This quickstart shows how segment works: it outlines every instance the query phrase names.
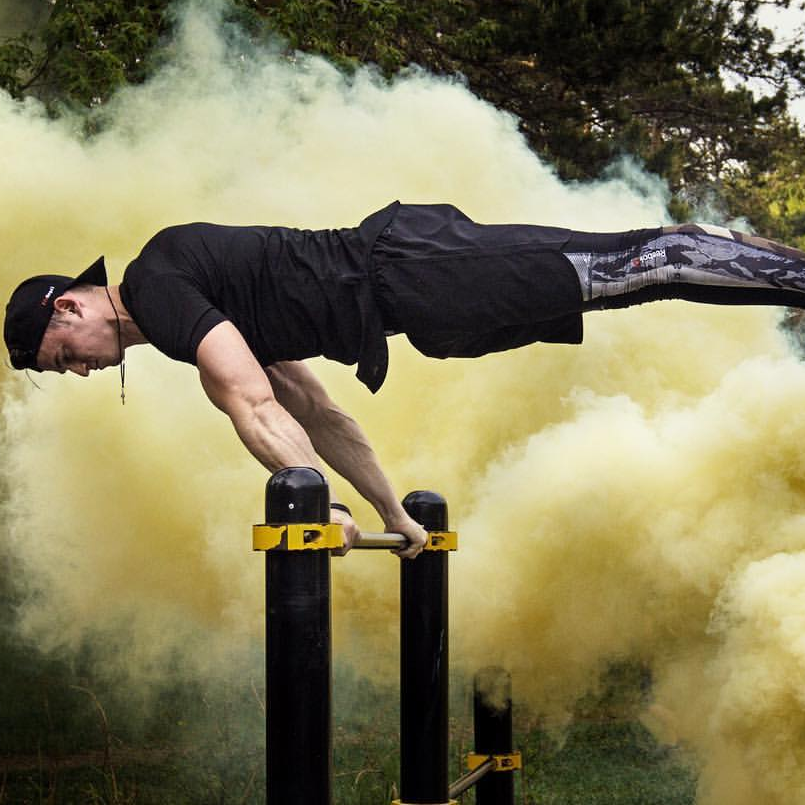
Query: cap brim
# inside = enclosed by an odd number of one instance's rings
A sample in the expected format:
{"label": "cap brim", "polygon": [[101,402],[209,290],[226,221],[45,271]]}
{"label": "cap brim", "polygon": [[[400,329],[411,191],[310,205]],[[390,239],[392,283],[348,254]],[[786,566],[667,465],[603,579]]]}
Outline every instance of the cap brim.
{"label": "cap brim", "polygon": [[104,260],[102,255],[91,265],[71,282],[65,289],[73,287],[80,284],[89,284],[99,286],[106,286],[108,283]]}

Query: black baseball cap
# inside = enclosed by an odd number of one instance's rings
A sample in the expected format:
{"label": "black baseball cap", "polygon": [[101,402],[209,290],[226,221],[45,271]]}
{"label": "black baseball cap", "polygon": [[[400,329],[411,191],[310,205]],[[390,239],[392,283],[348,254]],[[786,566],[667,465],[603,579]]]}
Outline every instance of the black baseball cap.
{"label": "black baseball cap", "polygon": [[4,327],[4,337],[12,365],[16,369],[30,369],[41,371],[36,362],[38,352],[44,335],[54,311],[54,303],[64,292],[77,285],[86,284],[101,286],[107,285],[107,276],[103,257],[102,256],[76,278],[58,275],[41,275],[30,278],[21,283],[13,293],[6,307],[6,315]]}

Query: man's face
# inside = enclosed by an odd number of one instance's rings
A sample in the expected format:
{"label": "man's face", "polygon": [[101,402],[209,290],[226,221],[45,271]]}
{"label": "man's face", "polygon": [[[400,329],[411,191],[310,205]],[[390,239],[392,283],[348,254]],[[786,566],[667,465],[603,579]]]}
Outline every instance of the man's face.
{"label": "man's face", "polygon": [[45,371],[56,371],[62,373],[70,371],[82,376],[88,376],[90,371],[119,364],[120,360],[116,329],[89,305],[80,303],[72,304],[61,310],[57,299],[57,308],[62,314],[60,318],[66,323],[59,326],[50,326],[46,331],[37,356],[37,365]]}

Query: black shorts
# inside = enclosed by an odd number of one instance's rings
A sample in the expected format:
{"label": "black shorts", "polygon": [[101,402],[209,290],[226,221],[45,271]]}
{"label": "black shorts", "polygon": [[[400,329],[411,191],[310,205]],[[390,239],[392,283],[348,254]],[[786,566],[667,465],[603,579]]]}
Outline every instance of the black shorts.
{"label": "black shorts", "polygon": [[400,205],[393,219],[380,234],[372,250],[371,271],[376,296],[388,332],[403,332],[419,351],[431,357],[474,357],[539,341],[576,344],[582,342],[582,295],[577,272],[561,251],[572,235],[571,230],[533,225],[478,225],[451,205]]}

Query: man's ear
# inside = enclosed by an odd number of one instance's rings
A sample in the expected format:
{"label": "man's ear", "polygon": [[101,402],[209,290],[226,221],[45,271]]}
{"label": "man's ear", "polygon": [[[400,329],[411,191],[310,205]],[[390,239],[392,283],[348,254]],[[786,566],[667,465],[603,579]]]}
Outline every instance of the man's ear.
{"label": "man's ear", "polygon": [[54,310],[60,313],[72,313],[80,317],[83,315],[81,300],[76,296],[66,294],[57,298],[54,302]]}

